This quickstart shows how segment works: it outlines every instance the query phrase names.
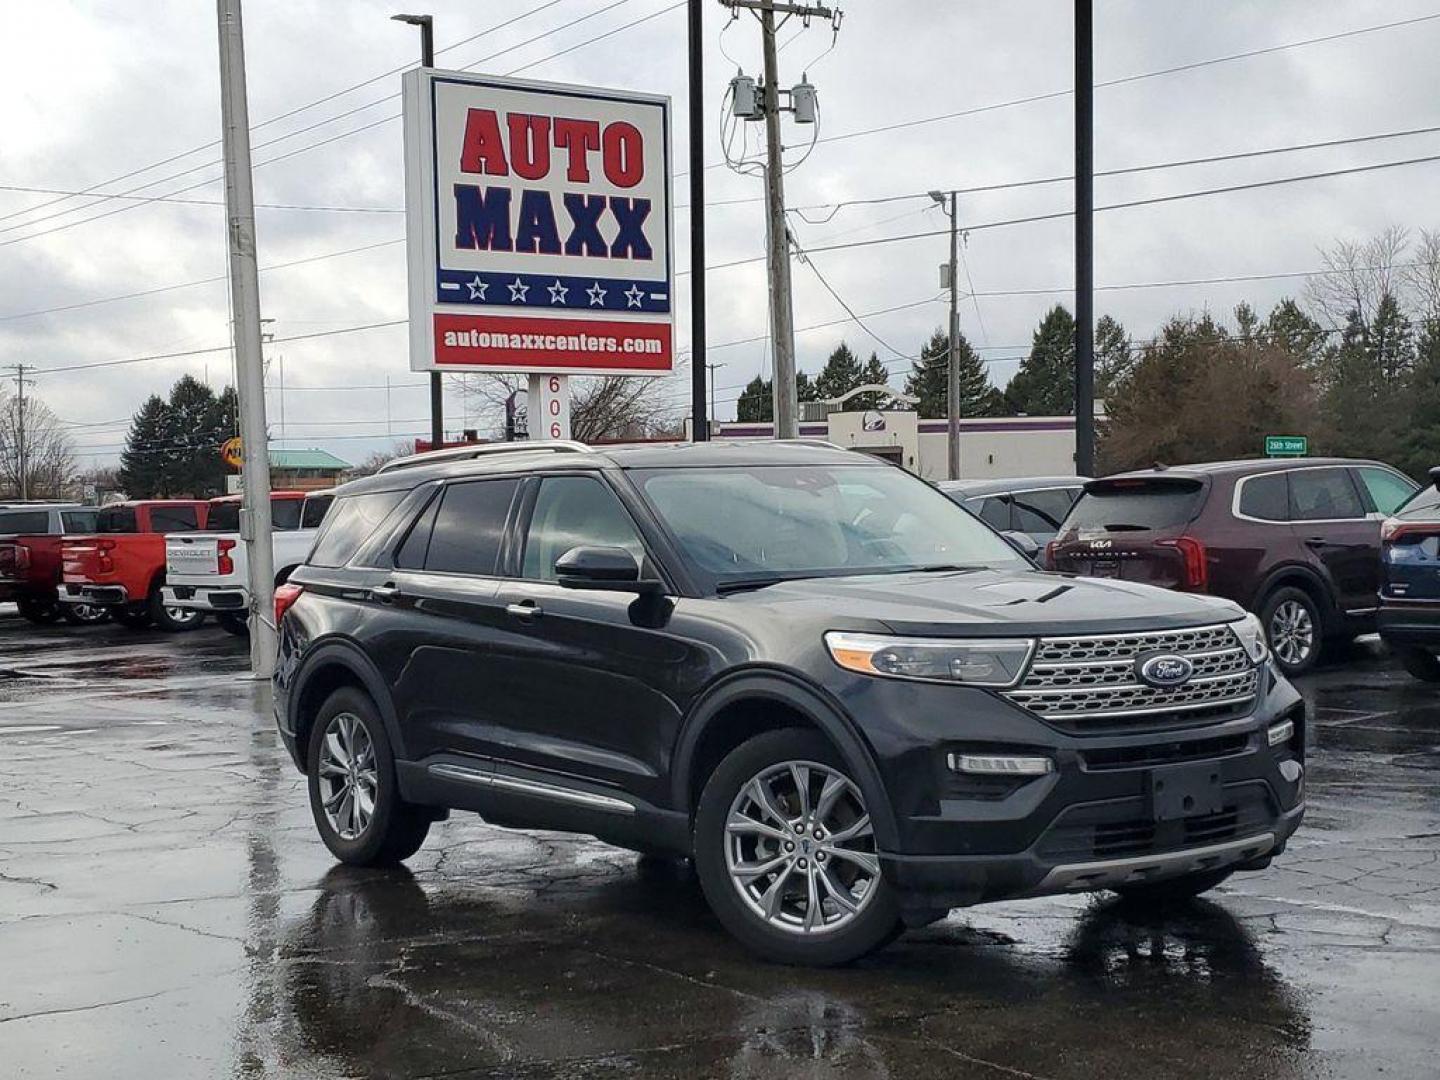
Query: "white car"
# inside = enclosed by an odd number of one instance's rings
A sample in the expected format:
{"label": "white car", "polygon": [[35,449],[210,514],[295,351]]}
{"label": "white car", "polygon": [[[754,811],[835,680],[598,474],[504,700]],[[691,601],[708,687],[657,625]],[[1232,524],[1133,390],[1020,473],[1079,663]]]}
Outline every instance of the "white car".
{"label": "white car", "polygon": [[[239,497],[228,497],[211,501],[209,532],[177,534],[166,537],[166,582],[163,592],[165,604],[212,613],[223,628],[239,636],[248,633],[247,620],[250,604],[246,547],[239,536]],[[305,559],[332,499],[331,493],[274,492],[271,499],[273,559],[278,585]]]}

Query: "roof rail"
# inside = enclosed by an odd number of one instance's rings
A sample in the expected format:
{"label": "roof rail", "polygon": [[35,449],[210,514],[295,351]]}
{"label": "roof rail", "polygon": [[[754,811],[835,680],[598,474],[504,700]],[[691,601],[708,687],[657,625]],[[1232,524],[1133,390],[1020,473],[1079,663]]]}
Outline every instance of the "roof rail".
{"label": "roof rail", "polygon": [[426,452],[392,460],[383,465],[377,472],[384,473],[406,468],[458,460],[467,460],[489,455],[509,453],[593,453],[592,448],[583,443],[570,440],[541,440],[533,442],[511,442],[465,445]]}

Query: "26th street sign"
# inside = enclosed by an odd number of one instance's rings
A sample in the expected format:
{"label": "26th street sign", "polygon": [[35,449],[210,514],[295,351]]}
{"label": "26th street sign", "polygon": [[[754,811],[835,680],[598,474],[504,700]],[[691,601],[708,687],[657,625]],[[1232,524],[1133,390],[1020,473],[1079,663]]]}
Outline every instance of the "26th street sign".
{"label": "26th street sign", "polygon": [[663,374],[673,367],[669,99],[665,97],[420,69],[403,76],[404,100],[411,369],[577,374]]}
{"label": "26th street sign", "polygon": [[1306,456],[1308,452],[1308,436],[1267,435],[1265,439],[1265,455],[1271,457],[1289,457]]}

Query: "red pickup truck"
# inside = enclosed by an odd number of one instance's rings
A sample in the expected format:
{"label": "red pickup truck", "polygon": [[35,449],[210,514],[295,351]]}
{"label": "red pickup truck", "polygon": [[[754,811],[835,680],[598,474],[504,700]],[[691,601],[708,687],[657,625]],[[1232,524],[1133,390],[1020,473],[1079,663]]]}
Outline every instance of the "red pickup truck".
{"label": "red pickup truck", "polygon": [[137,629],[152,624],[168,631],[190,630],[204,622],[204,612],[165,605],[162,593],[165,571],[165,534],[206,529],[210,504],[201,500],[145,500],[110,505],[98,511],[95,535],[63,537],[60,544],[63,580],[57,597],[61,603],[97,605],[108,609],[117,622]]}
{"label": "red pickup truck", "polygon": [[52,623],[63,617],[73,624],[87,624],[105,620],[109,615],[105,610],[82,604],[62,605],[57,602],[57,588],[61,579],[60,544],[62,534],[92,532],[98,508],[69,503],[33,503],[0,506],[0,601],[15,601],[21,615],[31,622],[39,624]]}

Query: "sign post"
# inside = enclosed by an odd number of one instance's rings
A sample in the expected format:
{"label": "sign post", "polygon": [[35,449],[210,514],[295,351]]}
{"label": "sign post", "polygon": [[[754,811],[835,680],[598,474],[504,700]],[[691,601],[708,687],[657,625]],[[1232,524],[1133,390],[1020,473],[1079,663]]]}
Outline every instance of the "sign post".
{"label": "sign post", "polygon": [[665,375],[673,369],[673,332],[669,98],[660,96],[421,69],[403,76],[411,369],[418,371],[523,373],[529,377],[529,438],[569,438],[570,375]]}
{"label": "sign post", "polygon": [[1265,439],[1265,453],[1267,457],[1300,457],[1308,455],[1308,437],[1291,435],[1267,435]]}

